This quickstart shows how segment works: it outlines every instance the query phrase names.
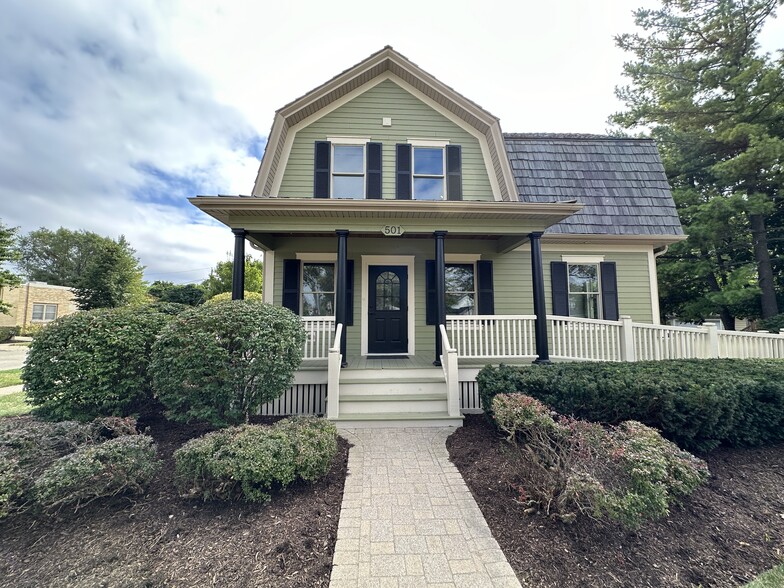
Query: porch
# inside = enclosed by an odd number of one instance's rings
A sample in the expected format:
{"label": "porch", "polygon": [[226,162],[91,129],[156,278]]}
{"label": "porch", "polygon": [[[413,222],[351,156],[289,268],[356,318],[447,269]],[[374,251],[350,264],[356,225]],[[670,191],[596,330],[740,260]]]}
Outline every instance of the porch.
{"label": "porch", "polygon": [[[343,328],[330,317],[302,320],[308,334],[303,364],[298,377],[326,383],[326,414],[332,420],[370,423],[381,420],[387,423],[418,421],[459,424],[462,413],[481,410],[475,378],[482,365],[499,363],[527,365],[533,362],[566,361],[648,361],[679,359],[736,358],[784,359],[784,334],[719,331],[714,324],[698,327],[676,327],[634,322],[626,315],[617,321],[586,319],[550,315],[546,316],[546,345],[536,345],[536,315],[474,315],[470,316],[448,316],[439,329],[442,344],[441,365],[436,367],[424,356],[378,358],[349,355],[344,366],[340,349]],[[548,358],[542,361],[542,350]]]}

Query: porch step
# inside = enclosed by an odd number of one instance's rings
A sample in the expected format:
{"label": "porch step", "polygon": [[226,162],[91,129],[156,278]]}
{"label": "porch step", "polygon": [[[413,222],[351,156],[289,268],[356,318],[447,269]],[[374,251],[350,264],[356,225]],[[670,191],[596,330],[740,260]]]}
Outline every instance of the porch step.
{"label": "porch step", "polygon": [[345,415],[341,414],[339,418],[333,421],[340,428],[350,429],[355,428],[409,428],[432,427],[462,427],[463,417],[451,417],[445,412],[388,413],[358,413]]}
{"label": "porch step", "polygon": [[379,393],[361,394],[346,393],[342,385],[339,403],[339,415],[343,415],[372,413],[377,414],[389,414],[436,413],[447,410],[447,395],[444,389],[444,384],[442,383],[439,391],[428,393],[405,393],[383,394]]}

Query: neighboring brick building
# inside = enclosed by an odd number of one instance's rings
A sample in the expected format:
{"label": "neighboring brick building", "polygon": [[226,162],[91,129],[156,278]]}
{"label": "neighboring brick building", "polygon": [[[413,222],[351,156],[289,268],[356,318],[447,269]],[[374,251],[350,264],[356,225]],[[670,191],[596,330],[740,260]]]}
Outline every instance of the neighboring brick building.
{"label": "neighboring brick building", "polygon": [[69,287],[50,285],[44,282],[29,282],[14,288],[0,289],[0,300],[11,305],[10,315],[0,313],[0,326],[18,326],[24,329],[32,325],[39,325],[47,323],[57,318],[76,312],[78,308],[74,300],[73,292]]}

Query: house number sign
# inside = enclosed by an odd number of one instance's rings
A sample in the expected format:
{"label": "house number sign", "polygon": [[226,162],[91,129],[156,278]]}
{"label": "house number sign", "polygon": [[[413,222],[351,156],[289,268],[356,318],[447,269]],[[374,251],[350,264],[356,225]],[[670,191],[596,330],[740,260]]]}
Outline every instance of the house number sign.
{"label": "house number sign", "polygon": [[386,236],[401,236],[404,232],[403,226],[397,225],[385,225],[382,229],[382,233]]}

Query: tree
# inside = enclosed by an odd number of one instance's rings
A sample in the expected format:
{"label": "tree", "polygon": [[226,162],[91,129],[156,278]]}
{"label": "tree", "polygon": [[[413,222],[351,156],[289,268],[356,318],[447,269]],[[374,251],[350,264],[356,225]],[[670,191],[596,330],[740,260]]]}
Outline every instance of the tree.
{"label": "tree", "polygon": [[143,302],[146,290],[142,277],[143,268],[136,257],[135,252],[122,235],[117,242],[110,239],[105,239],[101,246],[89,261],[76,282],[74,289],[77,303],[82,311],[97,308],[113,308]]}
{"label": "tree", "polygon": [[772,316],[778,313],[774,275],[784,268],[774,268],[770,253],[781,234],[784,145],[784,57],[760,54],[757,39],[765,20],[772,16],[782,0],[662,0],[661,9],[635,11],[636,22],[643,33],[616,36],[617,46],[632,53],[635,59],[623,66],[631,85],[616,90],[628,109],[611,117],[611,121],[627,129],[648,129],[659,144],[681,219],[690,238],[671,247],[661,264],[663,310],[696,320],[719,313],[726,328],[734,328],[734,316]]}
{"label": "tree", "polygon": [[[14,244],[16,236],[17,228],[12,228],[6,227],[0,220],[0,291],[6,288],[19,285],[21,281],[18,276],[11,271],[3,267],[6,262],[11,262],[18,261],[18,255],[14,249]],[[11,306],[0,299],[0,314],[9,314]]]}
{"label": "tree", "polygon": [[21,273],[32,281],[42,281],[54,285],[72,287],[76,286],[94,256],[110,239],[89,231],[73,231],[62,227],[54,231],[42,227],[19,238],[17,249],[20,255],[19,268]]}
{"label": "tree", "polygon": [[[232,287],[233,261],[228,260],[217,263],[215,267],[211,271],[209,276],[202,284],[208,298],[224,292],[230,292]],[[245,291],[261,292],[263,281],[263,263],[259,260],[253,260],[249,254],[245,260]]]}
{"label": "tree", "polygon": [[154,281],[147,292],[162,302],[169,302],[183,304],[193,306],[197,306],[205,302],[205,295],[204,288],[199,285],[190,284],[178,285],[168,281]]}

